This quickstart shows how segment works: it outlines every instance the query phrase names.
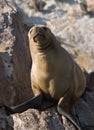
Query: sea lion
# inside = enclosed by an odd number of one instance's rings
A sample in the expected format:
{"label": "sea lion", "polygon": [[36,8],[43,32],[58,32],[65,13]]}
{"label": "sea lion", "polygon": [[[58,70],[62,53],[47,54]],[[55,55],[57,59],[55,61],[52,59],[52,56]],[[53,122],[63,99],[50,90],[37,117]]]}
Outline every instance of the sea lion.
{"label": "sea lion", "polygon": [[84,92],[86,83],[85,78],[85,77],[82,71],[75,61],[74,61],[69,53],[62,47],[60,45],[55,36],[48,27],[42,25],[38,25],[31,28],[28,34],[29,39],[30,53],[31,51],[32,60],[31,77],[32,89],[34,94],[34,98],[29,100],[29,101],[24,102],[24,103],[14,107],[9,107],[5,106],[5,108],[8,114],[10,114],[22,112],[26,110],[31,107],[32,108],[39,108],[41,105],[44,98],[51,101],[55,103],[57,103],[57,108],[60,114],[62,114],[68,118],[76,127],[77,129],[81,130],[79,126],[76,123],[71,117],[69,114],[70,111],[75,100],[76,101]]}

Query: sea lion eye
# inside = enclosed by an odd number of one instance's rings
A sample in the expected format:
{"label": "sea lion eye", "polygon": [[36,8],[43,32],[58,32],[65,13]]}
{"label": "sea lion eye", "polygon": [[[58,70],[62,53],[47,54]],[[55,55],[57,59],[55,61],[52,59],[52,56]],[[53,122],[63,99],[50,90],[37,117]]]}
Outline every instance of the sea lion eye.
{"label": "sea lion eye", "polygon": [[47,27],[41,27],[46,31],[47,31]]}

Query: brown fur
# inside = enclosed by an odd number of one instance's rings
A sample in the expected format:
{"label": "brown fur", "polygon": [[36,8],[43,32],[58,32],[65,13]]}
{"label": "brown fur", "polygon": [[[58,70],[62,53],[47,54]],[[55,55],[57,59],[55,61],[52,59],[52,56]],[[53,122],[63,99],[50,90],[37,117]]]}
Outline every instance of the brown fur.
{"label": "brown fur", "polygon": [[63,113],[61,112],[59,113],[61,113],[69,118],[67,113],[69,112],[75,100],[76,100],[83,94],[85,87],[86,83],[84,75],[82,71],[78,65],[74,62],[70,55],[65,49],[60,46],[58,40],[57,42],[56,38],[50,30],[49,28],[42,26],[34,26],[29,32],[28,37],[29,35],[29,38],[30,50],[33,62],[32,66],[31,75],[32,85],[32,89],[35,95],[38,95],[39,93],[43,93],[44,96],[48,99],[53,99],[58,102],[58,110],[61,111],[60,109],[62,109]]}
{"label": "brown fur", "polygon": [[34,26],[29,32],[29,38],[30,50],[32,58],[33,63],[32,65],[31,76],[32,84],[33,84],[32,88],[35,95],[37,94],[37,93],[33,86],[37,86],[35,87],[40,91],[44,93],[44,95],[48,95],[49,97],[53,98],[58,101],[61,97],[65,96],[66,92],[70,91],[70,95],[69,98],[74,98],[74,100],[75,100],[80,97],[83,93],[85,88],[85,78],[83,73],[79,66],[75,63],[68,52],[58,44],[58,42],[55,37],[52,33],[47,27],[41,26]]}

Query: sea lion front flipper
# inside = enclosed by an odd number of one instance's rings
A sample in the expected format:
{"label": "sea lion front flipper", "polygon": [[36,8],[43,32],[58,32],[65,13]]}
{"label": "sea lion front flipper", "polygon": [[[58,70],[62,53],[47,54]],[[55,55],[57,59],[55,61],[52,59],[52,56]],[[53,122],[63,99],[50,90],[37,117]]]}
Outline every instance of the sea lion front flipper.
{"label": "sea lion front flipper", "polygon": [[37,108],[41,107],[42,98],[42,94],[40,94],[36,96],[21,104],[16,106],[11,107],[5,106],[1,106],[4,107],[5,110],[7,114],[8,115],[16,113],[20,113],[25,111],[30,108],[39,109]]}
{"label": "sea lion front flipper", "polygon": [[57,110],[59,114],[64,116],[69,120],[70,120],[75,127],[79,130],[81,130],[81,129],[75,121],[74,119],[73,121],[73,119],[69,113],[70,107],[71,104],[72,106],[71,101],[70,99],[70,102],[65,99],[66,98],[61,97],[58,103]]}

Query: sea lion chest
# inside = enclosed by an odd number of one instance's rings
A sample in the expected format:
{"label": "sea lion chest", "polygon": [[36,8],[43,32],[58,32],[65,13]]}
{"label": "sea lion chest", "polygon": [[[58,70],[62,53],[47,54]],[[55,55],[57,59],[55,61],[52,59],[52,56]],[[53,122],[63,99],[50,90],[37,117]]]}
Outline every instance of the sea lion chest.
{"label": "sea lion chest", "polygon": [[63,96],[65,92],[66,92],[69,87],[69,82],[71,81],[67,82],[69,81],[67,80],[71,80],[69,73],[70,73],[71,69],[68,64],[69,60],[69,59],[63,57],[66,57],[66,53],[64,52],[63,54],[61,50],[57,51],[59,50],[54,50],[44,55],[36,55],[36,57],[33,61],[32,69],[31,73],[31,77],[34,79],[37,85],[42,91],[45,95],[49,95],[53,98],[56,98],[57,101],[61,96]]}

